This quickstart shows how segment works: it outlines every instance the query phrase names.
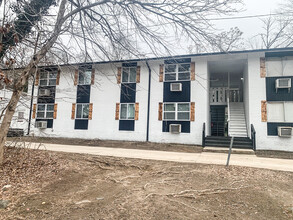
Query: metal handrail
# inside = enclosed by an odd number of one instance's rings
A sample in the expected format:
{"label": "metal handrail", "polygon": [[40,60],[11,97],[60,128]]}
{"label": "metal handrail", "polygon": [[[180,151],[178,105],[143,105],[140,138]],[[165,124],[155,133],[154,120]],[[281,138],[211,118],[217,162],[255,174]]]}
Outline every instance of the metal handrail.
{"label": "metal handrail", "polygon": [[230,100],[228,95],[227,99],[228,111],[228,117],[227,121],[228,125],[228,136],[231,136],[229,135],[230,131],[230,122],[229,124],[230,120]]}
{"label": "metal handrail", "polygon": [[227,98],[228,112],[228,118],[227,120],[229,123],[230,119],[230,100],[228,96]]}
{"label": "metal handrail", "polygon": [[256,149],[256,132],[253,124],[251,124],[251,136],[253,147],[254,152]]}
{"label": "metal handrail", "polygon": [[203,127],[202,136],[202,147],[205,147],[205,126],[206,128],[205,123],[203,123]]}

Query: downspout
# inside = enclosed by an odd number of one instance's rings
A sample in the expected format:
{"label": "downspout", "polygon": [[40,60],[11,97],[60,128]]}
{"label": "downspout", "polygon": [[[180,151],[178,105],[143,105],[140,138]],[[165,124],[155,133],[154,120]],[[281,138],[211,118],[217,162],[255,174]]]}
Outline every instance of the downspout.
{"label": "downspout", "polygon": [[148,88],[148,99],[147,114],[147,124],[146,139],[147,143],[149,140],[149,128],[150,126],[149,127],[150,122],[149,124],[150,114],[150,102],[151,86],[151,69],[149,65],[148,61],[146,61],[146,64],[148,68],[149,72]]}
{"label": "downspout", "polygon": [[30,133],[31,121],[32,112],[33,100],[34,95],[35,79],[35,74],[33,77],[33,81],[31,95],[30,111],[29,113],[28,128],[27,135],[31,134]]}
{"label": "downspout", "polygon": [[[28,130],[27,135],[31,134],[30,133],[31,120],[32,110],[33,103],[34,91],[35,81],[38,69],[37,65],[36,67],[36,71],[34,75],[33,76],[33,82],[31,96],[30,110],[29,115]],[[39,40],[40,32],[38,32],[37,35],[36,43],[34,49],[34,56],[35,56],[37,48],[38,40]]]}

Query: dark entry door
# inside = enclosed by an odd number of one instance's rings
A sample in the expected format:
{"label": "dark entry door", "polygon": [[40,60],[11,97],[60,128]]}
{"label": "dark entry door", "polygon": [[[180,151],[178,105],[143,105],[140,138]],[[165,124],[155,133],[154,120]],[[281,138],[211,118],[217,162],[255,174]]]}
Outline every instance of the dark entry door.
{"label": "dark entry door", "polygon": [[224,136],[225,132],[225,107],[227,106],[212,106],[210,107],[211,111],[211,135],[214,136]]}

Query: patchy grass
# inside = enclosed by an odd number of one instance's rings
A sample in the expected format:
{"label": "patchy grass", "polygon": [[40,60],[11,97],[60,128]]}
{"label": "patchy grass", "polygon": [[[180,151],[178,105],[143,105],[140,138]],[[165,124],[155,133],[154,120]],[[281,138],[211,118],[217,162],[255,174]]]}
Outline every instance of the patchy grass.
{"label": "patchy grass", "polygon": [[0,219],[151,219],[252,219],[256,220],[269,219],[292,219],[293,195],[293,173],[240,167],[229,167],[210,165],[187,164],[131,159],[116,158],[64,153],[51,153],[44,151],[10,148],[5,148],[5,164],[0,170],[1,179],[0,184],[1,189],[5,184],[11,184],[13,188],[1,193],[1,199],[12,200],[7,209],[0,211]]}

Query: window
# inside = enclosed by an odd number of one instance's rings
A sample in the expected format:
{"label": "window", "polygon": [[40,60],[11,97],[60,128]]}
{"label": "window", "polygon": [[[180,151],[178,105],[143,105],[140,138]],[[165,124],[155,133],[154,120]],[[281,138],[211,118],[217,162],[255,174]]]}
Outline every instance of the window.
{"label": "window", "polygon": [[134,120],[135,116],[135,104],[133,103],[129,103],[125,104],[121,104],[120,117],[121,120]]}
{"label": "window", "polygon": [[163,112],[164,120],[172,120],[189,121],[190,119],[190,104],[188,103],[164,103],[164,109],[163,107],[164,114]]}
{"label": "window", "polygon": [[85,71],[80,70],[79,72],[78,83],[80,85],[90,85],[91,83],[91,79],[92,71],[90,70],[83,70]]}
{"label": "window", "polygon": [[54,115],[54,104],[38,104],[37,107],[37,118],[40,119],[53,119]]}
{"label": "window", "polygon": [[89,117],[89,104],[77,104],[76,109],[76,119],[88,119]]}
{"label": "window", "polygon": [[40,86],[55,86],[56,84],[57,72],[59,71],[49,71],[43,70],[42,72],[41,70],[40,77]]}
{"label": "window", "polygon": [[279,76],[288,76],[292,75],[293,62],[293,58],[292,56],[290,57],[281,57],[283,58],[274,57],[266,58],[266,67],[267,75],[268,77]]}
{"label": "window", "polygon": [[24,118],[24,112],[18,112],[18,122],[23,122]]}
{"label": "window", "polygon": [[186,63],[184,64],[166,64],[165,67],[165,81],[178,81],[190,80],[190,63]]}
{"label": "window", "polygon": [[276,102],[274,103],[268,103],[267,107],[268,115],[268,122],[293,122],[293,102]]}
{"label": "window", "polygon": [[137,67],[123,67],[122,70],[122,83],[135,83],[136,81]]}

